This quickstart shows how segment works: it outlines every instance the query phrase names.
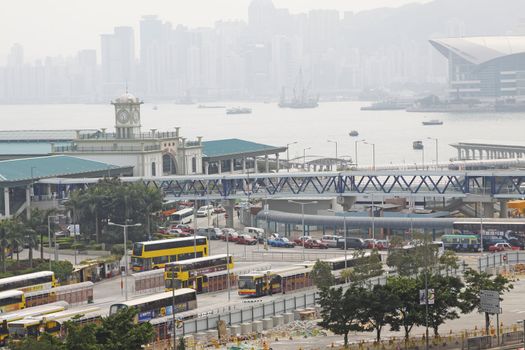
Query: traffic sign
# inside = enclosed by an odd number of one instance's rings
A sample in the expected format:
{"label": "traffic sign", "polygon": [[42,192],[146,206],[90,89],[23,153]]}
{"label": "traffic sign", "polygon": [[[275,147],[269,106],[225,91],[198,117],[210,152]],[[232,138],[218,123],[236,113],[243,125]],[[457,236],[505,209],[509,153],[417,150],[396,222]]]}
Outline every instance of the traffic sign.
{"label": "traffic sign", "polygon": [[420,298],[420,305],[426,305],[428,302],[428,305],[433,305],[435,302],[435,294],[434,289],[428,289],[428,301],[426,300],[426,296],[425,289],[421,289],[420,292],[419,296]]}
{"label": "traffic sign", "polygon": [[480,290],[480,307],[481,311],[493,314],[498,314],[501,312],[500,303],[499,292],[491,290]]}

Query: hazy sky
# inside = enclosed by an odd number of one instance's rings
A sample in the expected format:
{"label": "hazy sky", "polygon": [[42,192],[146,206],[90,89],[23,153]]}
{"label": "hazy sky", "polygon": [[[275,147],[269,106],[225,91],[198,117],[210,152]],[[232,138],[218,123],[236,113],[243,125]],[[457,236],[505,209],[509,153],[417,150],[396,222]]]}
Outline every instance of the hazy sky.
{"label": "hazy sky", "polygon": [[[99,34],[112,32],[112,27],[120,25],[133,26],[137,36],[140,17],[146,14],[158,14],[161,19],[177,24],[184,24],[191,27],[200,26],[211,26],[218,19],[246,19],[249,0],[1,0],[2,6],[0,13],[0,64],[4,64],[6,55],[13,43],[21,43],[24,47],[26,60],[31,60],[49,55],[53,56],[61,54],[70,55],[83,48],[93,48],[99,50]],[[430,0],[273,0],[276,7],[288,8],[294,13],[322,8],[356,12],[385,6],[394,7],[415,2],[426,2]]]}

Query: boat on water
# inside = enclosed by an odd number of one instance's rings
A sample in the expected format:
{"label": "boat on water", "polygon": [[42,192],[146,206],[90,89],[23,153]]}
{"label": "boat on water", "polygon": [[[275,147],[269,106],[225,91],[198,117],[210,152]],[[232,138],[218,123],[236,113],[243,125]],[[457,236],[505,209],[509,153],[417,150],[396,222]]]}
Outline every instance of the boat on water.
{"label": "boat on water", "polygon": [[357,137],[359,135],[358,131],[354,130],[353,129],[350,133],[349,131],[349,136],[353,137]]}
{"label": "boat on water", "polygon": [[403,110],[411,106],[411,102],[398,101],[392,100],[394,101],[382,101],[374,103],[368,106],[364,106],[360,108],[361,110],[366,111],[371,111],[392,110]]}
{"label": "boat on water", "polygon": [[308,87],[305,87],[303,83],[302,70],[300,70],[296,84],[293,90],[293,96],[290,100],[286,98],[286,92],[284,86],[282,89],[281,96],[278,105],[281,108],[304,109],[317,108],[319,105],[319,96],[309,96],[308,91]]}
{"label": "boat on water", "polygon": [[217,105],[207,105],[199,104],[198,107],[200,109],[217,109],[226,108],[225,106]]}
{"label": "boat on water", "polygon": [[435,119],[434,119],[427,121],[423,121],[422,124],[425,125],[442,125],[443,123],[443,121]]}
{"label": "boat on water", "polygon": [[158,106],[156,105],[154,105],[152,109],[154,110],[158,110]]}
{"label": "boat on water", "polygon": [[421,141],[413,141],[413,149],[416,150],[422,150],[424,147],[423,142]]}
{"label": "boat on water", "polygon": [[226,110],[226,114],[232,115],[235,114],[251,114],[253,109],[247,108],[233,107],[235,108],[230,108]]}

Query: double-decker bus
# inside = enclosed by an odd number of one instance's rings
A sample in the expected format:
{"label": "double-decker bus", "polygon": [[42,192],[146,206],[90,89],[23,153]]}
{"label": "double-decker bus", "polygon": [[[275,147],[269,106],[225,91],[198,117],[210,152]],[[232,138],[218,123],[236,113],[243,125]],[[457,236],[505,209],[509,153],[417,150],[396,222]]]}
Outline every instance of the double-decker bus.
{"label": "double-decker bus", "polygon": [[453,229],[458,231],[462,234],[479,234],[481,231],[481,227],[483,227],[483,234],[499,234],[501,235],[509,231],[518,234],[525,235],[525,220],[521,219],[502,219],[498,220],[486,219],[471,219],[469,220],[453,221]]}
{"label": "double-decker bus", "polygon": [[155,269],[164,268],[166,263],[190,259],[197,257],[201,257],[208,256],[209,249],[207,237],[202,236],[188,237],[160,240],[140,242],[134,242],[131,260],[132,271],[145,271]]}
{"label": "double-decker bus", "polygon": [[[234,266],[232,255],[222,254],[199,258],[179,261],[166,264],[164,277],[165,279],[166,291],[170,291],[173,287],[172,282],[176,289],[183,288],[193,288],[199,293],[208,292],[208,274],[219,271],[227,271],[228,269],[232,270]],[[224,278],[227,279],[227,274],[224,274]]]}
{"label": "double-decker bus", "polygon": [[192,222],[194,218],[194,209],[192,208],[187,208],[180,210],[170,214],[168,217],[168,222],[175,225],[178,224],[187,224]]}
{"label": "double-decker bus", "polygon": [[37,291],[42,290],[48,290],[56,287],[56,281],[54,273],[51,271],[42,271],[38,272],[27,274],[0,279],[0,291],[15,290],[19,290],[25,292]]}
{"label": "double-decker bus", "polygon": [[260,272],[256,272],[240,275],[238,281],[238,294],[241,296],[257,297],[265,295],[271,295],[275,293],[290,291],[312,286],[312,281],[310,277],[312,266],[302,266],[299,265],[291,267],[271,270]]}
{"label": "double-decker bus", "polygon": [[18,310],[24,309],[26,305],[25,302],[25,297],[24,292],[17,290],[10,290],[8,291],[4,291],[0,292],[0,313],[4,313],[11,312]]}
{"label": "double-decker bus", "polygon": [[[172,292],[166,292],[111,305],[109,314],[111,315],[116,314],[119,310],[132,307],[137,309],[138,313],[134,321],[137,323],[147,322],[158,317],[163,317],[168,315],[172,315],[173,311],[172,304],[173,303]],[[175,291],[175,313],[196,309],[197,307],[197,298],[195,290],[187,288],[182,288]]]}

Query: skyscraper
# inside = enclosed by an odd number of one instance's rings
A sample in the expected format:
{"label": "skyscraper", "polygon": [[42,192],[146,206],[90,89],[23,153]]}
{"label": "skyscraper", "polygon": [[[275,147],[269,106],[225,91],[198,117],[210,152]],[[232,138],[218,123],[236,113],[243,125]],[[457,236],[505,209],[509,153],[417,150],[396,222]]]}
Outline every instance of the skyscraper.
{"label": "skyscraper", "polygon": [[101,65],[103,89],[103,95],[110,97],[120,93],[126,85],[132,85],[135,80],[135,56],[134,33],[133,28],[129,27],[114,27],[114,34],[105,34],[101,35]]}

